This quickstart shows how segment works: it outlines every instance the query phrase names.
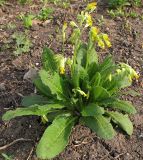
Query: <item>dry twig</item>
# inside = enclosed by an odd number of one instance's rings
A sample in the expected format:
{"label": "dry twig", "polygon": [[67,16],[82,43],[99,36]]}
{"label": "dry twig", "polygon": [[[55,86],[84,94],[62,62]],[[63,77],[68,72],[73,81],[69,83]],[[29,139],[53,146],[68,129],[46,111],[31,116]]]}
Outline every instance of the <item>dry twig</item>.
{"label": "dry twig", "polygon": [[30,152],[26,160],[30,160],[32,153],[33,153],[34,147],[33,147]]}
{"label": "dry twig", "polygon": [[2,150],[6,149],[16,143],[22,141],[33,141],[30,139],[18,138],[20,139],[17,139],[10,143],[0,147],[0,150]]}

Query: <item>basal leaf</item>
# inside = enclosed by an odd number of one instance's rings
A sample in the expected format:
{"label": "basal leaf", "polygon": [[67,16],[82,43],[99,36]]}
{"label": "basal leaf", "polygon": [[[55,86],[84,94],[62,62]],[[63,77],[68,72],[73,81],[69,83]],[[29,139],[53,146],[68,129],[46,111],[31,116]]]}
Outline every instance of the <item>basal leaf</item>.
{"label": "basal leaf", "polygon": [[30,96],[25,96],[22,100],[21,105],[24,106],[28,107],[29,106],[36,104],[40,105],[49,103],[49,102],[47,98],[40,95],[32,95]]}
{"label": "basal leaf", "polygon": [[134,90],[129,89],[131,90],[127,91],[122,91],[121,94],[125,95],[129,95],[133,97],[140,96],[142,95],[138,92]]}
{"label": "basal leaf", "polygon": [[55,57],[55,55],[52,50],[46,47],[43,49],[42,59],[43,67],[46,71],[50,71],[53,72],[57,71],[57,63]]}
{"label": "basal leaf", "polygon": [[99,137],[106,139],[111,139],[115,136],[115,132],[110,122],[105,118],[103,118],[105,117],[101,115],[97,115],[93,117],[83,117],[82,120],[88,128],[89,127],[92,131],[96,132]]}
{"label": "basal leaf", "polygon": [[130,86],[132,83],[129,79],[128,74],[128,72],[121,72],[120,74],[116,73],[117,74],[112,75],[112,79],[113,80],[109,81],[109,78],[104,85],[105,86],[107,86],[107,88],[112,94],[113,92],[126,87]]}
{"label": "basal leaf", "polygon": [[26,108],[17,108],[16,110],[12,110],[8,111],[3,115],[2,119],[6,121],[8,121],[16,117],[30,115],[34,115],[41,116],[45,115],[50,112],[55,111],[52,109],[59,109],[64,108],[64,106],[59,104],[49,104],[45,105],[41,105],[43,106],[37,105],[33,105]]}
{"label": "basal leaf", "polygon": [[109,81],[109,75],[111,75],[117,68],[117,64],[116,66],[112,59],[112,56],[108,55],[110,56],[107,56],[103,62],[103,64],[102,62],[99,66],[99,68],[98,72],[100,72],[101,76],[101,83],[104,88],[108,88],[108,84],[106,84],[107,80],[108,82],[109,83],[108,79]]}
{"label": "basal leaf", "polygon": [[81,111],[83,117],[84,116],[93,116],[100,115],[104,114],[104,109],[101,107],[100,107],[97,105],[93,103],[91,103],[89,104],[83,108],[82,113]]}
{"label": "basal leaf", "polygon": [[98,61],[98,56],[96,51],[94,47],[93,47],[89,49],[87,55],[88,53],[88,65],[90,65],[94,63],[96,63],[97,65]]}
{"label": "basal leaf", "polygon": [[93,77],[91,81],[91,85],[94,86],[99,86],[101,79],[101,74],[98,72],[96,72],[96,73]]}
{"label": "basal leaf", "polygon": [[39,73],[40,76],[43,84],[47,86],[50,90],[53,95],[56,95],[58,100],[64,100],[64,101],[69,99],[67,95],[68,92],[66,92],[67,88],[64,88],[64,83],[62,79],[59,74],[55,72],[54,74],[50,74],[44,70],[41,70]]}
{"label": "basal leaf", "polygon": [[74,30],[70,38],[70,42],[73,44],[75,44],[79,38],[81,34],[81,32],[79,28],[78,28],[74,29]]}
{"label": "basal leaf", "polygon": [[50,98],[51,96],[51,92],[49,88],[45,85],[43,84],[40,77],[36,78],[33,82],[39,92],[44,95]]}
{"label": "basal leaf", "polygon": [[98,71],[98,67],[99,67],[96,63],[92,63],[88,66],[87,70],[89,77],[90,80],[92,80],[92,79]]}
{"label": "basal leaf", "polygon": [[117,100],[110,105],[112,108],[113,108],[121,110],[127,112],[125,113],[134,114],[136,113],[136,109],[135,108],[130,102],[121,100]]}
{"label": "basal leaf", "polygon": [[95,86],[94,88],[93,86],[93,97],[94,101],[99,101],[109,98],[110,96],[109,92],[104,88],[99,86]]}
{"label": "basal leaf", "polygon": [[116,112],[107,112],[107,114],[115,121],[112,121],[116,123],[125,131],[126,131],[127,134],[130,135],[133,133],[133,127],[132,123],[128,117],[127,115],[124,115],[120,113]]}
{"label": "basal leaf", "polygon": [[64,150],[64,149],[68,143],[68,141],[70,133],[75,121],[75,118],[71,117],[57,117],[53,122],[45,131],[37,147],[37,148],[36,152],[38,157],[42,159],[50,159],[54,157]]}
{"label": "basal leaf", "polygon": [[83,67],[85,67],[86,63],[87,50],[87,46],[85,44],[81,44],[78,50],[77,49],[77,54],[76,58],[77,64]]}
{"label": "basal leaf", "polygon": [[99,68],[101,72],[109,68],[110,68],[110,67],[115,65],[112,59],[112,56],[110,55],[106,57],[102,63],[101,63]]}
{"label": "basal leaf", "polygon": [[76,88],[80,87],[80,85],[81,83],[80,84],[81,81],[85,83],[86,81],[87,78],[88,80],[88,75],[85,69],[81,66],[77,64],[76,64],[72,73],[72,82],[74,86],[74,88]]}

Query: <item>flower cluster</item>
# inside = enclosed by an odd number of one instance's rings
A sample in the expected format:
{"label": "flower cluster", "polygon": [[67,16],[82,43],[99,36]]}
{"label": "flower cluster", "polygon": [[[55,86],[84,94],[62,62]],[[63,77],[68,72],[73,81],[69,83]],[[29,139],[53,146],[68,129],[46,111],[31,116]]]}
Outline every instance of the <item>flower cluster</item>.
{"label": "flower cluster", "polygon": [[110,48],[111,47],[111,43],[109,38],[107,34],[101,33],[100,33],[98,28],[96,27],[91,27],[90,35],[92,40],[95,42],[97,42],[98,46],[103,49],[105,49],[106,46]]}

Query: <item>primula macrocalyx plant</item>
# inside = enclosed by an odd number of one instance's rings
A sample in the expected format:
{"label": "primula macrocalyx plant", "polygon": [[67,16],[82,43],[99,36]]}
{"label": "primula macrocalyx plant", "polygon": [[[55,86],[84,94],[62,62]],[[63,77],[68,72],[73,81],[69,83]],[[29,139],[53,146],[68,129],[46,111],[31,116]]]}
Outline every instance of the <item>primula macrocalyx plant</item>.
{"label": "primula macrocalyx plant", "polygon": [[[77,23],[72,21],[70,24],[72,26],[73,30],[70,40],[73,45],[73,58],[66,58],[62,55],[55,54],[50,48],[44,48],[42,58],[42,68],[39,72],[38,77],[33,81],[38,91],[38,95],[27,96],[23,98],[21,106],[23,106],[14,110],[8,111],[3,115],[3,120],[7,121],[19,116],[33,115],[42,117],[42,120],[47,127],[37,147],[36,152],[39,159],[50,159],[54,157],[64,150],[68,143],[68,140],[72,129],[78,122],[88,127],[100,137],[106,139],[112,139],[116,134],[112,125],[113,123],[117,125],[129,135],[131,135],[133,131],[133,126],[127,114],[133,114],[137,112],[130,102],[119,99],[119,94],[122,89],[131,85],[133,79],[138,77],[138,75],[133,68],[123,63],[116,64],[112,61],[112,57],[109,55],[101,62],[99,61],[97,53],[95,49],[97,46],[102,48],[111,47],[111,44],[108,35],[101,33],[97,27],[92,26],[92,19],[89,14],[89,11],[86,10],[77,16]],[[83,42],[82,37],[84,30],[88,28],[89,32],[88,40]],[[87,9],[93,9],[91,4]]]}

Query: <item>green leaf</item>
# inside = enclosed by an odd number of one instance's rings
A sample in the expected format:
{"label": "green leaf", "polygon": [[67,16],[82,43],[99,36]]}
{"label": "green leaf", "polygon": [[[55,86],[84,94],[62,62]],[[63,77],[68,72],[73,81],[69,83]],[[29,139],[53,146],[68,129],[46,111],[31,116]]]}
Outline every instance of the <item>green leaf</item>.
{"label": "green leaf", "polygon": [[130,102],[121,100],[117,100],[110,105],[112,108],[113,108],[121,110],[126,112],[130,114],[135,114],[136,113],[136,109],[135,108]]}
{"label": "green leaf", "polygon": [[70,42],[73,44],[76,44],[77,40],[79,40],[81,33],[79,28],[75,28],[77,29],[74,29],[72,34],[70,38]]}
{"label": "green leaf", "polygon": [[36,78],[33,82],[39,92],[44,95],[50,98],[51,97],[51,93],[49,88],[45,85],[43,84],[39,76],[38,78]]}
{"label": "green leaf", "polygon": [[59,116],[61,117],[56,118],[53,122],[45,131],[37,147],[37,148],[36,152],[38,157],[41,159],[49,159],[53,158],[61,152],[62,152],[68,143],[69,136],[71,132],[71,130],[75,122],[75,118],[71,117],[63,117]]}
{"label": "green leaf", "polygon": [[29,96],[25,96],[22,100],[21,105],[26,107],[36,104],[40,105],[45,104],[47,104],[49,102],[47,98],[40,95],[33,95]]}
{"label": "green leaf", "polygon": [[93,77],[91,81],[91,85],[95,86],[99,86],[101,79],[101,75],[98,71]]}
{"label": "green leaf", "polygon": [[121,94],[133,96],[132,97],[140,96],[142,95],[138,92],[134,90],[130,90],[128,91],[124,92],[126,91],[121,92]]}
{"label": "green leaf", "polygon": [[50,71],[53,72],[57,71],[57,62],[56,61],[54,52],[50,49],[46,47],[45,47],[43,51],[42,58],[43,67],[46,71]]}
{"label": "green leaf", "polygon": [[87,52],[88,56],[88,65],[90,65],[94,63],[96,63],[97,65],[98,61],[98,56],[96,51],[94,47],[93,47],[89,49],[88,50],[88,54]]}
{"label": "green leaf", "polygon": [[[103,62],[103,64],[102,62],[99,66],[99,68],[98,72],[100,72],[101,76],[101,83],[104,88],[107,88],[109,83],[109,75],[113,73],[117,68],[117,64],[116,66],[112,59],[112,56],[110,55],[108,56],[107,56]],[[108,84],[105,83],[108,82]]]}
{"label": "green leaf", "polygon": [[114,61],[113,63],[112,56],[111,55],[107,56],[104,60],[102,64],[101,62],[99,69],[101,73],[102,72],[113,66],[115,66]]}
{"label": "green leaf", "polygon": [[78,50],[77,49],[77,54],[76,58],[77,64],[83,67],[85,67],[86,63],[87,47],[85,44],[81,44]]}
{"label": "green leaf", "polygon": [[95,78],[95,75],[98,71],[98,67],[99,67],[96,63],[92,63],[88,66],[87,70],[89,77],[89,78],[91,81],[94,76]]}
{"label": "green leaf", "polygon": [[104,109],[101,107],[100,107],[93,103],[91,103],[89,104],[83,108],[82,113],[81,111],[82,115],[83,116],[91,116],[100,115],[104,114]]}
{"label": "green leaf", "polygon": [[97,115],[93,117],[83,117],[82,120],[88,128],[89,127],[92,131],[96,132],[99,137],[106,139],[111,139],[115,136],[115,132],[110,122],[105,118],[103,118],[105,117],[101,115]]}
{"label": "green leaf", "polygon": [[80,87],[80,86],[81,82],[80,84],[81,81],[85,83],[88,78],[88,75],[86,71],[83,67],[76,64],[72,73],[72,83],[73,81],[74,88],[76,88]]}
{"label": "green leaf", "polygon": [[4,114],[2,118],[4,121],[8,121],[16,117],[30,115],[34,115],[41,116],[45,115],[50,112],[55,111],[52,109],[59,109],[64,108],[64,106],[59,104],[48,104],[46,105],[41,106],[39,105],[33,105],[26,108],[17,108],[16,110],[12,110],[8,111]]}
{"label": "green leaf", "polygon": [[105,87],[106,85],[109,91],[110,89],[110,92],[113,92],[119,89],[127,87],[131,85],[132,83],[129,79],[128,74],[127,70],[126,72],[121,72],[120,74],[116,73],[117,74],[112,75],[112,79],[110,83],[109,80],[105,82],[107,83],[104,84]]}
{"label": "green leaf", "polygon": [[69,93],[65,91],[68,89],[64,87],[64,82],[58,73],[55,72],[54,74],[50,74],[44,70],[42,70],[39,72],[40,78],[41,76],[42,83],[48,87],[49,87],[50,90],[53,95],[56,95],[58,100],[62,100],[66,101],[64,100],[69,100],[68,96],[67,98],[67,93]]}
{"label": "green leaf", "polygon": [[99,101],[109,98],[110,96],[109,92],[104,88],[99,86],[95,86],[94,88],[93,86],[93,98],[95,101]]}
{"label": "green leaf", "polygon": [[124,115],[120,113],[116,112],[107,112],[107,114],[114,120],[112,121],[116,123],[124,130],[124,132],[125,130],[128,135],[132,135],[133,131],[133,127],[132,123],[128,117],[127,115]]}

